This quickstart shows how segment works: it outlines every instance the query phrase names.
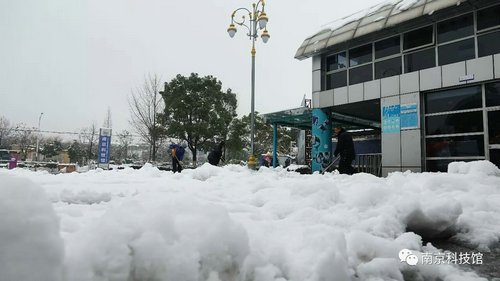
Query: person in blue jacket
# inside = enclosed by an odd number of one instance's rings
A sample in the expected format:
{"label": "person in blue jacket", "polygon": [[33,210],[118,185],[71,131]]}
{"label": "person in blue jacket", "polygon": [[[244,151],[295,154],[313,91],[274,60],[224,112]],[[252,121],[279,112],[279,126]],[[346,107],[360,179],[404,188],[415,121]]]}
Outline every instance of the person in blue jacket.
{"label": "person in blue jacket", "polygon": [[185,151],[185,149],[187,146],[186,142],[182,142],[179,146],[179,144],[172,144],[168,147],[171,149],[172,155],[172,169],[174,173],[178,172],[180,173],[181,172],[183,168],[183,164],[182,162]]}

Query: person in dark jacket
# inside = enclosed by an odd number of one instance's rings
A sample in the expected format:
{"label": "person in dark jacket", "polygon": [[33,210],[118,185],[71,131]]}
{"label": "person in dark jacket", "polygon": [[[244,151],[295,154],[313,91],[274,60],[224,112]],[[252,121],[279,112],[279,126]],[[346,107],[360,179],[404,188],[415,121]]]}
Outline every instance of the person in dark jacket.
{"label": "person in dark jacket", "polygon": [[188,145],[184,142],[179,145],[180,144],[172,144],[168,147],[171,149],[172,155],[172,169],[174,173],[178,172],[180,173],[181,172],[183,168],[183,164],[182,162],[185,151],[186,146]]}
{"label": "person in dark jacket", "polygon": [[208,160],[210,164],[216,166],[219,164],[220,160],[224,161],[223,154],[224,141],[223,141],[217,145],[216,146],[209,154],[208,156]]}
{"label": "person in dark jacket", "polygon": [[354,173],[354,169],[352,166],[352,162],[355,158],[355,153],[353,140],[351,135],[347,132],[341,127],[335,127],[334,129],[338,140],[336,148],[334,152],[335,158],[340,154],[339,171],[342,174],[347,174],[351,175]]}

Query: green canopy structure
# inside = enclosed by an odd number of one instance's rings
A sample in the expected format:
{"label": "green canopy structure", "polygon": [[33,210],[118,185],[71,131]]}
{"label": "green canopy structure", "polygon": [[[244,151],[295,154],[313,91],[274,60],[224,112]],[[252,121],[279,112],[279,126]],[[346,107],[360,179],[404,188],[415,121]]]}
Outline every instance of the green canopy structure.
{"label": "green canopy structure", "polygon": [[[300,108],[289,109],[271,113],[263,114],[265,122],[273,125],[273,166],[276,167],[277,149],[277,126],[281,126],[303,130],[312,130],[312,117],[313,109],[306,107],[298,107]],[[330,118],[333,127],[341,126],[347,130],[358,132],[360,134],[367,132],[373,133],[374,129],[380,131],[381,127],[380,121],[375,121],[361,118],[342,113],[332,112]]]}

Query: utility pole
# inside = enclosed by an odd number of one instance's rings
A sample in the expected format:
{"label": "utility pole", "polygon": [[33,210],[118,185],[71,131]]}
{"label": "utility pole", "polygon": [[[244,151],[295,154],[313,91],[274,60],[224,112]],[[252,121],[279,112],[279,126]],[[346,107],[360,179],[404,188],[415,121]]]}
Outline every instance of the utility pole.
{"label": "utility pole", "polygon": [[38,124],[38,130],[36,146],[36,160],[38,163],[39,159],[39,142],[41,131],[41,127],[40,127],[42,115],[43,115],[43,112],[41,112],[39,117]]}

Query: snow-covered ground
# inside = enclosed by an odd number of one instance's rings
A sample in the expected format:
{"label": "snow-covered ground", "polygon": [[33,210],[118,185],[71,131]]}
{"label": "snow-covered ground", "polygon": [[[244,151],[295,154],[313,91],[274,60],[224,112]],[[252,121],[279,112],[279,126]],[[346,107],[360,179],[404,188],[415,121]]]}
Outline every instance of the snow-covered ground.
{"label": "snow-covered ground", "polygon": [[[45,172],[34,172],[18,169],[11,171],[0,169],[0,280],[11,281],[79,281],[131,281],[135,280],[210,281],[246,281],[443,280],[448,281],[485,280],[452,264],[423,264],[423,255],[440,255],[439,249],[422,242],[422,237],[410,230],[429,238],[452,235],[455,240],[473,247],[475,252],[486,252],[500,244],[500,171],[490,162],[453,163],[448,173],[394,173],[384,179],[365,174],[349,176],[335,174],[319,175],[302,175],[279,169],[264,168],[256,173],[239,166],[214,167],[207,164],[195,170],[186,170],[181,174],[160,171],[148,165],[139,170],[133,169],[52,175]],[[399,260],[402,249],[409,249],[421,261],[414,266]]]}

